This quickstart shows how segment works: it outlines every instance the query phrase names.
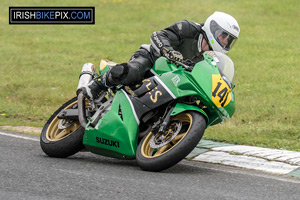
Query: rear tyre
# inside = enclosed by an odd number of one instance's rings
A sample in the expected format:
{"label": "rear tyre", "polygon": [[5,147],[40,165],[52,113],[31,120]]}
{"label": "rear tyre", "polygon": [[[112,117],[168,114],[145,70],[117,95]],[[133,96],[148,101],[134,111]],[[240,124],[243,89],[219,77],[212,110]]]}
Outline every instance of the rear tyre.
{"label": "rear tyre", "polygon": [[41,147],[45,154],[51,157],[65,158],[74,154],[78,152],[84,148],[82,142],[85,129],[81,126],[78,120],[62,119],[58,119],[57,116],[61,110],[73,108],[77,106],[77,97],[73,98],[64,104],[56,111],[53,114],[43,127],[42,132],[40,138],[40,143]]}
{"label": "rear tyre", "polygon": [[[177,115],[172,119],[170,124],[167,130],[169,136],[171,131],[179,133],[171,141],[166,144],[162,143],[163,147],[157,143],[157,148],[152,148],[154,143],[156,144],[153,138],[153,133],[149,132],[142,140],[139,144],[137,150],[136,155],[136,159],[138,164],[143,170],[152,171],[161,171],[166,169],[176,164],[186,157],[196,146],[198,144],[202,137],[206,128],[206,121],[203,115],[197,112],[193,111],[186,111],[188,112],[181,113]],[[176,123],[180,124],[182,125],[176,125]],[[176,126],[179,130],[176,130]]]}

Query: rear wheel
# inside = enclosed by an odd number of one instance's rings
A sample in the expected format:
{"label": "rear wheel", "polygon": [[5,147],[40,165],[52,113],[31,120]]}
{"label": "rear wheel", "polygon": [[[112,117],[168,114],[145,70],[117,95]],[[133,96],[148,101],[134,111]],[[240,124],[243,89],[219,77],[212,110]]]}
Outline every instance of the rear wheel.
{"label": "rear wheel", "polygon": [[188,111],[174,116],[164,134],[160,136],[154,135],[151,131],[146,135],[139,144],[136,155],[136,159],[138,164],[143,170],[152,171],[161,171],[170,167],[174,165],[179,162],[187,156],[195,147],[198,144],[202,137],[206,128],[206,121],[204,117],[200,113],[192,111]]}
{"label": "rear wheel", "polygon": [[82,141],[84,133],[84,128],[80,124],[78,120],[66,119],[60,119],[56,116],[63,110],[74,108],[77,106],[77,96],[64,104],[56,111],[53,114],[43,127],[40,139],[40,144],[43,151],[49,156],[54,157],[58,157],[62,158],[70,156],[78,152],[84,148]]}

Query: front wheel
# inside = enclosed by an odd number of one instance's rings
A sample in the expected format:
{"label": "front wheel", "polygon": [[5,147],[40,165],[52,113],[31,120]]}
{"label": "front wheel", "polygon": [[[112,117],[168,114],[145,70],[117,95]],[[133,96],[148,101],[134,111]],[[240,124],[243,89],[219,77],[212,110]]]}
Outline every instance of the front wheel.
{"label": "front wheel", "polygon": [[[156,137],[151,131],[145,136],[139,144],[137,150],[136,155],[136,159],[138,164],[143,170],[152,171],[161,171],[166,169],[176,164],[186,157],[196,146],[198,144],[202,137],[206,128],[206,121],[203,115],[197,112],[193,111],[186,111],[188,112],[181,113],[173,117],[168,128],[166,130],[166,134],[162,137],[166,140],[164,142],[161,137]],[[173,133],[176,136],[172,136]]]}
{"label": "front wheel", "polygon": [[48,156],[55,157],[64,158],[72,155],[78,152],[84,148],[82,141],[84,133],[84,128],[80,124],[78,120],[66,119],[59,119],[57,116],[61,110],[76,108],[77,106],[77,97],[73,98],[64,104],[56,111],[53,114],[43,127],[40,139],[40,144],[42,149]]}

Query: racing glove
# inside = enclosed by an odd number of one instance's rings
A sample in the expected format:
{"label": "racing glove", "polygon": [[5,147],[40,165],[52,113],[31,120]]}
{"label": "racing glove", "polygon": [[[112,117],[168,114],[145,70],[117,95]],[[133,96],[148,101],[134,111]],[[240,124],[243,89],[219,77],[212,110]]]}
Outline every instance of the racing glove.
{"label": "racing glove", "polygon": [[183,57],[181,53],[177,51],[173,50],[170,50],[165,47],[163,47],[162,50],[162,55],[167,58],[170,59],[171,59],[181,62],[183,61]]}

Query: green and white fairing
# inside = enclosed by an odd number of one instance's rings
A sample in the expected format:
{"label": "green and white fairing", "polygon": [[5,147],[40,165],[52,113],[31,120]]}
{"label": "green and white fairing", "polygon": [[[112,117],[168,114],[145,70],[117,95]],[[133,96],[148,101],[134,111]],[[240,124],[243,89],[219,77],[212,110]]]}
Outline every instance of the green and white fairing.
{"label": "green and white fairing", "polygon": [[[207,52],[203,54],[204,60],[196,64],[190,72],[183,67],[172,64],[165,57],[160,57],[155,63],[152,69],[153,76],[143,80],[140,87],[130,92],[124,89],[118,90],[115,95],[110,110],[100,119],[95,128],[91,128],[87,125],[83,140],[84,146],[91,152],[107,156],[123,159],[134,159],[136,152],[138,142],[139,128],[140,120],[148,113],[183,97],[197,97],[197,105],[190,105],[180,101],[175,106],[171,114],[173,116],[185,111],[190,110],[197,111],[206,117],[207,121],[207,127],[223,122],[223,118],[231,118],[235,110],[234,94],[232,90],[234,87],[234,68],[233,63],[229,57],[224,54],[216,52]],[[110,66],[102,64],[100,73],[106,72]]]}

